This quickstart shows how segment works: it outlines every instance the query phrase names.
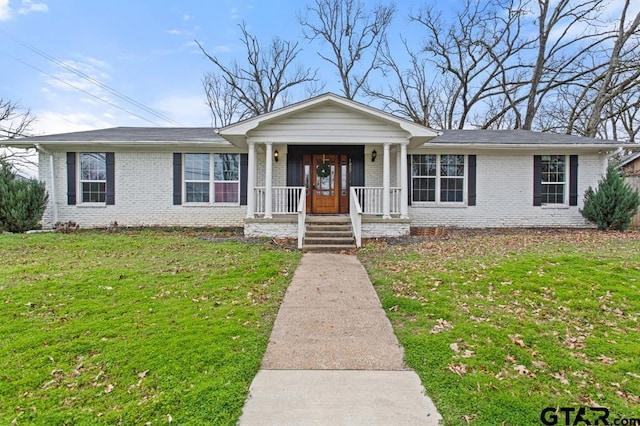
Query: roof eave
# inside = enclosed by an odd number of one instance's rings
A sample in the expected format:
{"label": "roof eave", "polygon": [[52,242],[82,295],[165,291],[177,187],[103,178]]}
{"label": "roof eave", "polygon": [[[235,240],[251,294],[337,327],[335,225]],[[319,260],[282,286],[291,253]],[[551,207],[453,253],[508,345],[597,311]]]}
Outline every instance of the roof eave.
{"label": "roof eave", "polygon": [[549,144],[527,143],[514,143],[504,144],[492,143],[488,144],[484,143],[474,143],[470,142],[466,143],[455,143],[429,142],[418,147],[422,148],[460,148],[491,149],[565,149],[576,149],[600,151],[613,151],[626,146],[625,144]]}

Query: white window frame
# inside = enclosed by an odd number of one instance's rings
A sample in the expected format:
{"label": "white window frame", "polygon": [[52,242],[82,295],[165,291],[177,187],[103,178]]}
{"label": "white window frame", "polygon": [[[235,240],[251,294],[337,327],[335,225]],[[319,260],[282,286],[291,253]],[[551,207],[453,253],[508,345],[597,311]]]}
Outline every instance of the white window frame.
{"label": "white window frame", "polygon": [[541,170],[541,190],[540,195],[542,200],[544,196],[544,185],[563,185],[562,195],[563,193],[563,201],[560,203],[546,203],[543,201],[541,201],[541,206],[555,207],[562,206],[568,206],[569,194],[568,195],[569,187],[568,183],[569,173],[569,163],[567,155],[557,154],[548,154],[546,155],[541,155],[541,169],[543,166],[545,156],[546,157],[562,157],[564,162],[563,181],[561,182],[548,181],[544,181],[544,172],[545,171]]}
{"label": "white window frame", "polygon": [[[465,206],[467,202],[468,170],[468,155],[464,154],[457,154],[447,153],[443,154],[427,153],[419,154],[411,154],[411,176],[410,189],[412,205],[417,206]],[[413,195],[413,184],[414,178],[426,178],[435,179],[435,201],[422,201],[414,200]],[[436,176],[413,176],[413,163],[414,155],[436,155]],[[441,201],[441,180],[442,178],[462,179],[462,201]],[[457,177],[442,176],[441,171],[441,158],[448,155],[462,155],[464,160],[463,171],[463,176]]]}
{"label": "white window frame", "polygon": [[[183,204],[188,205],[201,205],[232,206],[236,206],[240,205],[240,177],[241,175],[240,154],[233,152],[228,153],[220,152],[213,153],[193,152],[189,152],[187,153],[183,153],[183,169],[182,173],[183,185]],[[204,154],[208,155],[209,161],[209,180],[198,180],[186,179],[186,159],[188,154]],[[215,155],[234,155],[237,157],[238,165],[238,176],[237,180],[215,180]],[[215,187],[216,183],[233,183],[237,184],[237,188],[238,200],[234,202],[216,202],[215,197],[216,196]],[[187,201],[187,183],[207,183],[209,190],[209,201],[202,202],[196,201]]]}
{"label": "white window frame", "polygon": [[[77,192],[79,195],[79,204],[92,205],[106,205],[107,189],[107,181],[106,152],[78,152],[77,171],[77,177],[78,175],[77,184]],[[82,166],[82,160],[84,155],[94,155],[99,154],[103,155],[104,159],[104,179],[83,179]],[[92,183],[104,183],[104,201],[85,201],[84,196],[84,191],[83,187],[85,183],[91,184]]]}
{"label": "white window frame", "polygon": [[[212,170],[211,159],[211,154],[209,153],[193,152],[195,153],[183,153],[183,169],[182,173],[183,181],[183,203],[193,205],[206,205],[210,204],[211,200],[211,174]],[[206,155],[208,158],[209,179],[205,180],[203,179],[186,179],[187,167],[187,155]],[[186,198],[188,197],[187,187],[189,183],[204,183],[208,184],[208,201],[190,201]]]}

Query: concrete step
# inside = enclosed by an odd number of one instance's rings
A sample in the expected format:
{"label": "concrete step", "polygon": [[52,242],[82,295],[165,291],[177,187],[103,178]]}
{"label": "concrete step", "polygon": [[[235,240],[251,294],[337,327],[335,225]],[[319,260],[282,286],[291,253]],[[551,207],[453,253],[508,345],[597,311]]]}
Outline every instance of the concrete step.
{"label": "concrete step", "polygon": [[349,251],[354,249],[356,247],[353,245],[333,245],[329,244],[319,245],[307,245],[303,244],[303,252],[312,252],[316,253],[329,252],[336,252]]}
{"label": "concrete step", "polygon": [[330,236],[337,237],[353,237],[352,230],[335,231],[317,230],[311,230],[307,229],[305,233],[305,237],[326,237]]}
{"label": "concrete step", "polygon": [[339,223],[343,224],[346,223],[350,223],[351,221],[350,217],[345,215],[336,216],[330,215],[324,216],[306,216],[306,222],[315,224],[316,223],[323,223],[330,224],[328,223],[334,224]]}
{"label": "concrete step", "polygon": [[351,231],[351,225],[334,225],[328,224],[330,225],[307,224],[306,229],[307,232],[311,231],[314,232],[347,232]]}
{"label": "concrete step", "polygon": [[309,237],[305,236],[304,244],[309,245],[343,245],[352,246],[354,242],[354,237],[338,237],[330,235],[329,236],[317,237]]}

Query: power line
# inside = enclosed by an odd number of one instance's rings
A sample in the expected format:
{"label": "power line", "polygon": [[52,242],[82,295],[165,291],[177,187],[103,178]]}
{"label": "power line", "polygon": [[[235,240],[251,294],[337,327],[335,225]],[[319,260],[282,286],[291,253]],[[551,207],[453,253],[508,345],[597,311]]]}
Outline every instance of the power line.
{"label": "power line", "polygon": [[127,109],[116,104],[91,93],[64,80],[50,73],[40,69],[28,63],[5,52],[1,51],[0,52],[9,57],[35,70],[51,77],[69,86],[86,94],[107,104],[143,120],[154,125],[158,127],[163,127],[156,122],[150,120]]}
{"label": "power line", "polygon": [[[23,41],[12,35],[0,30],[1,34],[26,48],[50,61],[97,86],[152,115],[177,127],[184,127],[182,124],[159,112],[120,92],[79,70],[59,60],[51,55],[24,41]],[[91,95],[111,105],[113,104],[99,97]],[[71,86],[86,93],[88,92],[69,84]],[[61,78],[53,77],[61,81]],[[49,73],[44,74],[51,75]],[[130,113],[130,111],[124,110]],[[137,115],[135,117],[141,117]]]}

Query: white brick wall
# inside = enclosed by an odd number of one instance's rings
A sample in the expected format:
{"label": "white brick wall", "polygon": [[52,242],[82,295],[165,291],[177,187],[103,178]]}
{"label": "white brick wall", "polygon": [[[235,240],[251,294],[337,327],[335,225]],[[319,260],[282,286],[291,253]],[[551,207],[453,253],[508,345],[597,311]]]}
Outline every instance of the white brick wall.
{"label": "white brick wall", "polygon": [[[45,228],[53,227],[52,202],[57,204],[59,221],[75,221],[83,227],[104,227],[116,220],[121,226],[204,226],[237,227],[243,226],[246,213],[246,206],[203,206],[173,205],[172,152],[115,152],[115,206],[67,206],[66,152],[54,152],[56,175],[56,200],[52,197],[48,155],[40,154],[40,175],[50,193],[50,199],[42,222]],[[538,226],[579,227],[590,226],[579,213],[586,187],[596,185],[604,170],[605,156],[597,154],[579,154],[578,184],[579,206],[558,208],[533,207],[533,153],[477,152],[477,206],[410,206],[411,226],[502,227],[534,227]],[[382,186],[383,146],[370,146],[365,149],[365,181],[367,186]],[[286,145],[274,145],[280,154],[280,161],[273,164],[274,186],[284,186],[286,182]],[[258,153],[257,185],[264,185],[264,151]],[[295,236],[294,228],[273,228],[273,236]],[[390,160],[392,186],[396,184],[396,154],[392,151]],[[371,152],[374,148],[379,152],[375,162],[371,162]],[[378,236],[378,230],[370,229],[365,232],[369,236]],[[406,230],[387,230],[394,233]]]}
{"label": "white brick wall", "polygon": [[[106,227],[110,222],[117,221],[120,226],[198,226],[241,227],[246,213],[246,206],[203,206],[173,205],[172,152],[115,152],[115,205],[92,206],[79,204],[75,205],[67,205],[67,181],[66,152],[54,152],[54,158],[56,173],[55,190],[59,221],[75,221],[82,227]],[[47,155],[39,154],[40,176],[49,190],[50,184],[49,160]],[[43,220],[43,227],[48,228],[53,227],[53,221],[51,205],[54,201],[51,195]]]}
{"label": "white brick wall", "polygon": [[439,206],[410,206],[409,214],[412,219],[412,226],[430,227],[437,226],[476,227],[583,227],[591,225],[581,216],[579,210],[583,205],[583,195],[588,186],[595,187],[604,169],[605,157],[597,154],[587,154],[579,155],[578,180],[578,206],[560,208],[533,206],[533,155],[498,153],[484,154],[480,152],[477,156],[477,205],[468,207],[446,206],[446,202]]}

